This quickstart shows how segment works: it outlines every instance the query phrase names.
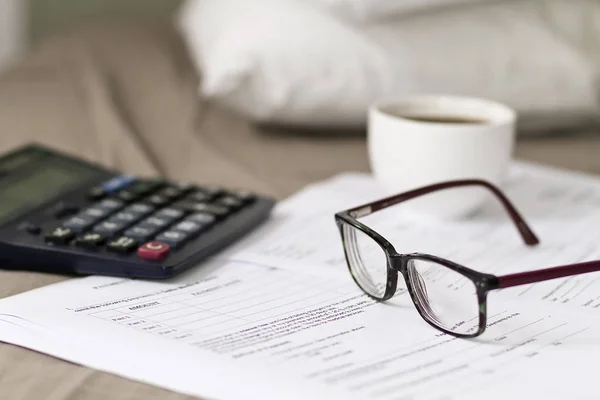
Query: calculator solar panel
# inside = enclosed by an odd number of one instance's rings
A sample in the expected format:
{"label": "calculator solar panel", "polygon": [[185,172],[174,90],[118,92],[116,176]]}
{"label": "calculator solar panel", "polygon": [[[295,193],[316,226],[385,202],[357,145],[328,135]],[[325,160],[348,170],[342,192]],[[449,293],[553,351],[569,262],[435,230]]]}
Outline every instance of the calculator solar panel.
{"label": "calculator solar panel", "polygon": [[121,174],[38,146],[28,146],[0,158],[0,267],[60,273],[89,274],[158,279],[169,278],[209,257],[254,229],[267,219],[274,205],[273,200],[250,192],[226,189],[216,185],[197,185],[160,179],[143,179]]}

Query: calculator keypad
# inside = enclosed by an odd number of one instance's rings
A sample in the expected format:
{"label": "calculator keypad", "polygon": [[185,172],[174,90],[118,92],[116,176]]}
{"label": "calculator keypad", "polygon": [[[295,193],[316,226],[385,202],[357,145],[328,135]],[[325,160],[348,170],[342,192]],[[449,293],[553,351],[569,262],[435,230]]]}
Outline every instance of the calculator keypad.
{"label": "calculator keypad", "polygon": [[177,188],[173,187],[167,187],[158,192],[158,195],[166,198],[171,201],[179,198],[183,196],[184,192],[183,192]]}
{"label": "calculator keypad", "polygon": [[48,235],[46,237],[46,241],[51,244],[56,244],[60,245],[69,243],[75,236],[75,232],[68,228],[59,227],[54,230]]}
{"label": "calculator keypad", "polygon": [[106,247],[109,251],[118,253],[123,254],[131,253],[138,247],[138,243],[134,239],[127,237],[122,236],[113,240],[109,241]]}
{"label": "calculator keypad", "polygon": [[165,258],[168,254],[170,250],[170,246],[168,244],[156,241],[152,241],[145,244],[138,249],[138,256],[145,259],[150,260],[159,260]]}
{"label": "calculator keypad", "polygon": [[82,235],[75,240],[76,246],[88,249],[96,249],[100,247],[107,240],[104,236],[98,233],[89,232]]}
{"label": "calculator keypad", "polygon": [[111,211],[105,208],[94,207],[90,207],[82,212],[82,216],[86,216],[91,218],[94,219],[100,219],[105,217],[110,214]]}
{"label": "calculator keypad", "polygon": [[195,222],[191,221],[184,221],[179,223],[172,227],[173,230],[177,231],[182,232],[189,236],[193,236],[201,231],[202,227],[201,225]]}
{"label": "calculator keypad", "polygon": [[185,201],[192,203],[198,203],[209,202],[213,197],[212,195],[202,192],[196,192],[186,197]]}
{"label": "calculator keypad", "polygon": [[97,200],[92,205],[64,221],[62,225],[46,236],[47,243],[66,245],[74,241],[74,246],[95,251],[104,247],[109,251],[121,254],[129,254],[137,249],[139,257],[150,260],[163,259],[172,249],[177,249],[210,228],[216,223],[243,208],[255,198],[252,194],[244,192],[231,192],[217,186],[204,186],[198,187],[185,183],[166,183],[162,180],[140,181],[128,176],[115,178],[91,190],[88,194],[88,198]]}
{"label": "calculator keypad", "polygon": [[96,201],[101,199],[108,195],[107,194],[107,193],[103,187],[100,186],[90,189],[87,195],[88,199]]}
{"label": "calculator keypad", "polygon": [[157,207],[161,207],[165,206],[169,204],[169,199],[163,196],[159,195],[154,195],[145,200],[150,204]]}
{"label": "calculator keypad", "polygon": [[95,218],[80,216],[75,216],[67,220],[63,225],[63,227],[73,230],[75,232],[82,232],[90,228],[96,222]]}
{"label": "calculator keypad", "polygon": [[139,198],[138,194],[132,191],[128,190],[123,190],[118,193],[117,194],[117,198],[127,203],[133,202]]}
{"label": "calculator keypad", "polygon": [[117,221],[129,224],[132,224],[138,221],[141,217],[139,214],[132,213],[130,212],[123,211],[114,215],[110,220],[113,221],[117,222]]}
{"label": "calculator keypad", "polygon": [[224,189],[218,186],[214,185],[205,185],[201,187],[199,191],[200,191],[209,195],[213,197],[216,197],[226,192],[225,191]]}
{"label": "calculator keypad", "polygon": [[112,237],[124,230],[127,225],[127,223],[121,221],[117,221],[112,219],[107,221],[102,222],[94,227],[93,231],[107,236]]}
{"label": "calculator keypad", "polygon": [[236,191],[232,193],[235,197],[241,200],[245,203],[250,203],[256,199],[256,195],[250,192],[246,191]]}
{"label": "calculator keypad", "polygon": [[183,211],[173,208],[165,208],[154,214],[158,217],[171,219],[173,221],[183,217],[184,213]]}
{"label": "calculator keypad", "polygon": [[229,214],[229,209],[223,206],[205,203],[181,202],[176,204],[173,206],[181,209],[186,212],[193,213],[204,213],[212,215],[218,218],[222,218]]}
{"label": "calculator keypad", "polygon": [[210,214],[202,213],[197,213],[191,215],[187,217],[187,220],[199,223],[203,226],[207,227],[215,223],[216,219],[216,217]]}
{"label": "calculator keypad", "polygon": [[153,212],[156,209],[152,206],[147,204],[141,203],[137,203],[129,206],[123,211],[128,212],[129,212],[137,215],[141,217],[143,217]]}
{"label": "calculator keypad", "polygon": [[129,187],[127,189],[139,196],[144,196],[155,191],[164,185],[163,181],[159,179],[154,180],[146,181],[139,181],[135,183]]}
{"label": "calculator keypad", "polygon": [[110,212],[112,212],[122,208],[125,204],[121,201],[116,199],[105,199],[98,203],[97,202],[97,207],[105,209]]}
{"label": "calculator keypad", "polygon": [[126,231],[124,235],[133,239],[139,242],[144,242],[150,239],[154,234],[158,232],[159,229],[155,227],[140,225],[142,226],[136,226]]}
{"label": "calculator keypad", "polygon": [[79,211],[78,207],[74,206],[74,205],[62,202],[60,202],[54,206],[52,210],[52,214],[53,214],[55,218],[63,218],[74,215],[75,214]]}
{"label": "calculator keypad", "polygon": [[114,178],[104,183],[102,187],[106,193],[113,193],[125,188],[135,182],[137,180],[133,177],[128,175],[123,175]]}
{"label": "calculator keypad", "polygon": [[236,210],[244,206],[244,201],[236,197],[232,196],[224,196],[216,201],[215,204],[221,206],[228,208],[232,210]]}
{"label": "calculator keypad", "polygon": [[173,248],[178,248],[186,241],[187,237],[186,233],[175,231],[170,231],[172,230],[161,233],[155,240],[169,244]]}
{"label": "calculator keypad", "polygon": [[142,225],[147,226],[153,227],[157,229],[160,229],[166,227],[173,220],[169,219],[166,219],[153,216],[142,221]]}

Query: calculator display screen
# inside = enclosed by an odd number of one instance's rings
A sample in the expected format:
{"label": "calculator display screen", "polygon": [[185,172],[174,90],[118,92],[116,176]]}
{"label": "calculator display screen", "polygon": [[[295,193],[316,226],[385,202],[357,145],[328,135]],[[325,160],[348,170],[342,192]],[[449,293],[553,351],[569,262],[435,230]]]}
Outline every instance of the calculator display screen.
{"label": "calculator display screen", "polygon": [[13,169],[8,173],[0,174],[0,221],[31,209],[44,203],[64,192],[79,185],[95,175],[95,171],[62,159],[56,158],[21,166],[17,169]]}

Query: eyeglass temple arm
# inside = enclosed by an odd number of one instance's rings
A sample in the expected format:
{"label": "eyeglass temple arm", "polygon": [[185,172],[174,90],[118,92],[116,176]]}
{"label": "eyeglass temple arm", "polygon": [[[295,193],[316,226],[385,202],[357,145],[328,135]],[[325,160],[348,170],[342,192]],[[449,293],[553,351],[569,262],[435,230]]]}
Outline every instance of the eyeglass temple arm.
{"label": "eyeglass temple arm", "polygon": [[352,217],[357,218],[365,216],[386,208],[408,200],[442,190],[470,186],[477,186],[485,188],[491,191],[502,204],[512,220],[526,244],[532,246],[538,244],[539,240],[520,214],[504,194],[495,185],[483,180],[471,179],[473,180],[459,180],[440,183],[431,185],[416,189],[357,207],[347,211]]}
{"label": "eyeglass temple arm", "polygon": [[576,275],[600,271],[600,261],[590,261],[581,263],[554,267],[550,268],[525,272],[501,276],[498,277],[498,289],[511,287],[539,282]]}

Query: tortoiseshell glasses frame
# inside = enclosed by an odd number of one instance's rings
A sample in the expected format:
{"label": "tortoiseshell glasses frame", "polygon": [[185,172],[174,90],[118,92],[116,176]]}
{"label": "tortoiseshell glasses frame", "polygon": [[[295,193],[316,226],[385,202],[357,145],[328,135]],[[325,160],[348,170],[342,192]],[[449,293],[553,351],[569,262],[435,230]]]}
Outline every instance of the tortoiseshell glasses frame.
{"label": "tortoiseshell glasses frame", "polygon": [[[526,245],[533,246],[539,244],[539,240],[520,214],[504,194],[495,186],[487,181],[473,179],[451,181],[430,185],[366,204],[335,214],[335,219],[340,231],[349,270],[354,280],[366,294],[378,301],[386,301],[393,297],[396,291],[399,272],[403,275],[410,296],[419,313],[428,324],[450,335],[463,338],[472,338],[480,335],[485,331],[487,324],[487,295],[490,291],[576,275],[600,271],[600,260],[559,266],[520,273],[498,276],[479,272],[445,259],[431,255],[421,253],[399,254],[392,244],[374,230],[362,223],[358,219],[402,202],[431,193],[454,188],[473,187],[481,187],[490,191],[502,204]],[[414,260],[438,264],[459,274],[473,282],[478,303],[479,317],[478,328],[471,333],[459,333],[439,325],[420,304],[418,290],[423,290],[414,287],[409,276],[409,263]],[[354,228],[369,236],[385,253],[387,260],[387,281],[383,295],[375,295],[364,288],[353,272],[352,263],[352,256],[347,235],[348,230],[344,226]]]}

